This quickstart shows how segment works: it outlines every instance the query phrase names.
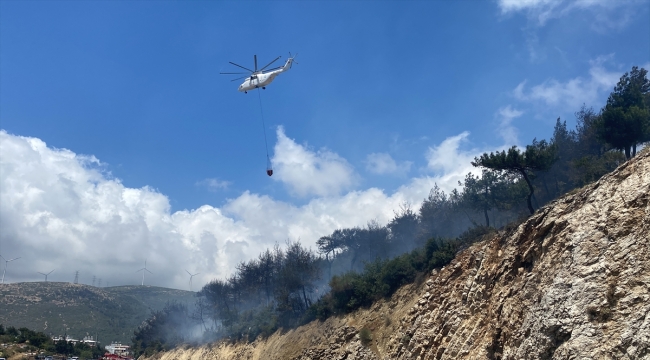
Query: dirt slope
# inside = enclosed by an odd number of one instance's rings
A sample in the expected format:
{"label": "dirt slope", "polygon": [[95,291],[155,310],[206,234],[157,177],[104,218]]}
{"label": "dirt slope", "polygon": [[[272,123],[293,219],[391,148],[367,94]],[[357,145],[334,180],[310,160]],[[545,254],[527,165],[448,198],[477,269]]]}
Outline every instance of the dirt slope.
{"label": "dirt slope", "polygon": [[[263,341],[236,345],[216,344],[196,349],[180,349],[161,355],[162,359],[484,359],[650,359],[650,150],[646,150],[594,184],[547,205],[514,230],[500,233],[467,249],[448,266],[430,277],[423,286],[405,286],[390,299],[345,317],[312,323],[284,334],[276,334]],[[372,329],[373,342],[368,348],[361,345],[357,332],[364,326]]]}

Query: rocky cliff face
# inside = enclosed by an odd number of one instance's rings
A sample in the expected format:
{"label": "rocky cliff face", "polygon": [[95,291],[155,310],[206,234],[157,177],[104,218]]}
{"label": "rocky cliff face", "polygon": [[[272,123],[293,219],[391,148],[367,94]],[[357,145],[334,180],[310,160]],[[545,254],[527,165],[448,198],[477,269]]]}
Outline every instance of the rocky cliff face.
{"label": "rocky cliff face", "polygon": [[[249,344],[228,345],[218,344],[197,349],[179,349],[162,355],[162,359],[499,359],[605,359],[650,359],[650,151],[646,150],[597,182],[547,205],[515,229],[502,232],[465,250],[448,266],[430,276],[422,286],[410,285],[401,289],[392,298],[345,317],[314,323]],[[371,329],[372,341],[366,346],[361,344],[359,332],[363,327]]]}

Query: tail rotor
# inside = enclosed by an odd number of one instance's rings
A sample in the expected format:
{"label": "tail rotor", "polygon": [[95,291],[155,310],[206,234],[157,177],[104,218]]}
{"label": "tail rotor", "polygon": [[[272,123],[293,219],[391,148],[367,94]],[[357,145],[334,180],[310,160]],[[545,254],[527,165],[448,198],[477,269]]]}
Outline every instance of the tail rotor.
{"label": "tail rotor", "polygon": [[297,53],[294,55],[291,54],[291,52],[289,52],[289,59],[291,60],[291,64],[296,63],[294,64],[299,64],[299,63],[295,61],[296,56],[297,58],[298,53]]}

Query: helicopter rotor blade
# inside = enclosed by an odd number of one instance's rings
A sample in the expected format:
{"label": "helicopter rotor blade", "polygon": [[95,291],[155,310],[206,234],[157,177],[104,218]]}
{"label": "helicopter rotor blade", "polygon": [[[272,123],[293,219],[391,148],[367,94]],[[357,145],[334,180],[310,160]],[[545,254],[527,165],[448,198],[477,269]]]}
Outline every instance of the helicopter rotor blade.
{"label": "helicopter rotor blade", "polygon": [[232,81],[230,82],[235,81],[249,77],[247,76],[249,75],[245,76],[231,80]]}
{"label": "helicopter rotor blade", "polygon": [[255,71],[253,72],[257,72],[258,71],[257,68],[257,59],[256,55],[254,55],[254,59]]}
{"label": "helicopter rotor blade", "polygon": [[239,72],[234,72],[236,73],[228,72],[221,72],[218,74],[247,74],[249,73]]}
{"label": "helicopter rotor blade", "polygon": [[252,72],[256,72],[247,68],[237,64],[233,62],[229,62],[229,63],[244,69],[249,71]]}
{"label": "helicopter rotor blade", "polygon": [[278,57],[269,63],[265,66],[260,69],[259,71],[263,71],[265,69],[269,66],[276,61],[282,57],[280,56],[278,56]]}

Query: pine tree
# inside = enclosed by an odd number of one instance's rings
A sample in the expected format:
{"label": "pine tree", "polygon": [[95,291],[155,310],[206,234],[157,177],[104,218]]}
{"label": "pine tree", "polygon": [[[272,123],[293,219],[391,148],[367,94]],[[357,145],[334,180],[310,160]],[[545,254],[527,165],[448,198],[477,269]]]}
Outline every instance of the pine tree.
{"label": "pine tree", "polygon": [[529,188],[529,193],[527,197],[527,206],[532,215],[534,211],[531,200],[534,195],[534,190],[531,177],[535,177],[535,172],[547,171],[557,159],[557,150],[555,144],[549,144],[544,140],[538,141],[534,139],[531,145],[526,145],[526,150],[522,153],[515,145],[508,150],[489,154],[485,153],[473,160],[472,165],[477,167],[481,167],[498,171],[502,171],[521,176],[526,182]]}
{"label": "pine tree", "polygon": [[625,151],[626,159],[636,155],[636,145],[650,140],[650,114],[649,109],[650,105],[647,101],[650,90],[650,81],[646,78],[647,70],[634,66],[630,72],[623,75],[610,95],[601,114],[600,137],[614,148]]}

